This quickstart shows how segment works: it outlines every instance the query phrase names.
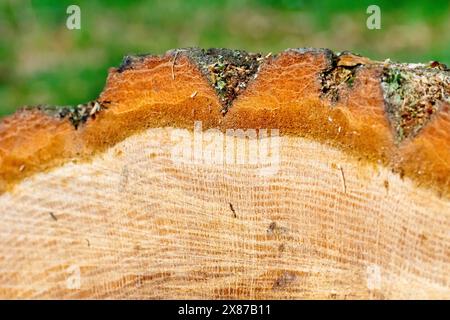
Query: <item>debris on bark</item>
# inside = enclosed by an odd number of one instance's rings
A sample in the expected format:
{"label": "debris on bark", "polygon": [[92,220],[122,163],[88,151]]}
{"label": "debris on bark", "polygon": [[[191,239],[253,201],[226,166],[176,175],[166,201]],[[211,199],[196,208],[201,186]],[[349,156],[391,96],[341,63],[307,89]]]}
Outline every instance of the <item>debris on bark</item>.
{"label": "debris on bark", "polygon": [[321,96],[330,99],[331,103],[336,103],[340,98],[340,93],[344,88],[353,86],[356,71],[359,66],[374,63],[370,59],[348,52],[343,52],[337,55],[332,54],[332,63],[331,67],[323,72],[320,77],[322,85],[322,89]]}
{"label": "debris on bark", "polygon": [[96,115],[102,110],[107,108],[105,105],[109,103],[108,101],[100,102],[95,100],[84,104],[80,104],[76,106],[56,106],[40,105],[36,108],[52,116],[61,118],[62,119],[67,118],[77,130],[80,124],[84,123],[90,118],[95,119]]}
{"label": "debris on bark", "polygon": [[442,69],[444,65],[433,62],[428,65],[420,64],[390,64],[385,67],[381,83],[384,96],[386,111],[395,133],[398,143],[409,137],[415,136],[426,124],[436,112],[439,108],[441,102],[446,102],[450,103],[450,72]]}
{"label": "debris on bark", "polygon": [[206,49],[192,48],[190,49],[185,49],[186,54],[194,61],[213,86],[218,95],[223,107],[222,111],[223,115],[227,112],[233,101],[247,86],[249,81],[255,78],[263,61],[271,56],[271,54],[264,56],[259,53],[249,53],[240,50],[220,49]]}

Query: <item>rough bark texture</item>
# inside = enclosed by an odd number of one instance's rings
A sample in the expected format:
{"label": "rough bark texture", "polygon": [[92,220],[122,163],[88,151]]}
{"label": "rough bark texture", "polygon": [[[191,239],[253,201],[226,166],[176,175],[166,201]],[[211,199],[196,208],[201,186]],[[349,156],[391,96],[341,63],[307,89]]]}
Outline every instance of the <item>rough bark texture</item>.
{"label": "rough bark texture", "polygon": [[[373,298],[450,298],[450,148],[449,73],[440,65],[407,65],[377,62],[348,53],[337,55],[328,50],[302,49],[288,50],[275,56],[223,50],[174,49],[162,56],[127,57],[121,67],[111,70],[104,90],[96,102],[75,107],[55,108],[26,108],[0,122],[0,212],[3,222],[0,227],[0,296],[4,298]],[[224,157],[267,144],[273,153],[279,144],[278,163],[245,161],[221,162],[215,151],[222,140]],[[233,144],[226,144],[226,129],[254,129],[260,140],[234,137]],[[192,160],[174,159],[174,149],[182,138],[192,144]],[[203,150],[201,158],[195,157],[198,140]],[[279,139],[270,136],[270,129],[279,129]],[[205,161],[209,155],[218,161]]]}

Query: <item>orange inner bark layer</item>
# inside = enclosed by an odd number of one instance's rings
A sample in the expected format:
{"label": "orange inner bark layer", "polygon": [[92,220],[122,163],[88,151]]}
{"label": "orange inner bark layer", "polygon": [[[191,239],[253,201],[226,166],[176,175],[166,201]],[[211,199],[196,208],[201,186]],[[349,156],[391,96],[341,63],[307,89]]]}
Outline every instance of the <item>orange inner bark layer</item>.
{"label": "orange inner bark layer", "polygon": [[67,119],[56,118],[37,110],[22,110],[0,122],[0,192],[5,192],[26,177],[61,165],[70,161],[88,161],[96,154],[103,151],[133,134],[149,128],[158,127],[193,128],[194,121],[202,121],[202,129],[254,128],[279,129],[281,135],[291,135],[309,138],[326,143],[352,154],[358,159],[388,166],[401,175],[411,178],[421,185],[435,189],[442,196],[450,197],[450,111],[447,103],[416,136],[397,145],[385,109],[383,95],[380,84],[382,68],[378,65],[365,65],[359,68],[352,85],[340,92],[339,102],[335,103],[321,97],[320,73],[330,67],[331,60],[323,53],[287,51],[277,56],[266,59],[257,76],[235,100],[226,115],[221,114],[222,106],[213,88],[207,79],[187,56],[170,54],[160,57],[147,57],[137,62],[130,68],[121,72],[116,69],[110,70],[106,86],[98,100],[110,102],[106,108],[76,130]]}

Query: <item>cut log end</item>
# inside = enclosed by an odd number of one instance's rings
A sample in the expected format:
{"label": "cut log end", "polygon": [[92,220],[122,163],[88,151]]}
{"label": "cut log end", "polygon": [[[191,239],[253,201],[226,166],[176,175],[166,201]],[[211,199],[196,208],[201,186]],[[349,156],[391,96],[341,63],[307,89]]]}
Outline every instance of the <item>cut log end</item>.
{"label": "cut log end", "polygon": [[0,228],[4,245],[0,246],[0,297],[128,298],[450,298],[449,228],[450,224],[450,73],[441,64],[417,65],[375,61],[347,52],[337,54],[325,49],[291,49],[272,56],[224,49],[177,49],[160,56],[127,56],[120,67],[111,69],[104,90],[96,101],[74,107],[25,108],[0,122],[0,206],[4,221]]}

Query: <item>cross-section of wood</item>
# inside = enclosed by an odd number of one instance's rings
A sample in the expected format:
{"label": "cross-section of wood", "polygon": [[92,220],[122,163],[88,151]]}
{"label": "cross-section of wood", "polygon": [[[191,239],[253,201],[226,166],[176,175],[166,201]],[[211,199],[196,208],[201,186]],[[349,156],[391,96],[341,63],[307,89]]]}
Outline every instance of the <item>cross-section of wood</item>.
{"label": "cross-section of wood", "polygon": [[178,49],[161,56],[127,56],[120,67],[111,69],[104,90],[96,101],[74,107],[27,107],[0,122],[0,212],[3,222],[0,227],[0,298],[317,298],[450,298],[450,72],[430,65],[378,62],[346,52],[337,55],[328,50],[292,49],[273,56],[222,49]]}

